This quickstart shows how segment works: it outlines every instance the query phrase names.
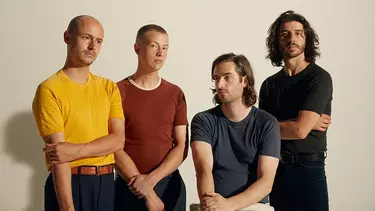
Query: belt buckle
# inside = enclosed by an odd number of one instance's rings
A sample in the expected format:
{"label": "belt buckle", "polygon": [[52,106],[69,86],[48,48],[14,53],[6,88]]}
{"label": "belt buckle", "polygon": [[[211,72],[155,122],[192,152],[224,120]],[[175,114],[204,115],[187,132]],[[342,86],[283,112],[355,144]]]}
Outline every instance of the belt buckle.
{"label": "belt buckle", "polygon": [[99,170],[100,166],[95,166],[96,176],[98,176],[100,172],[100,168]]}

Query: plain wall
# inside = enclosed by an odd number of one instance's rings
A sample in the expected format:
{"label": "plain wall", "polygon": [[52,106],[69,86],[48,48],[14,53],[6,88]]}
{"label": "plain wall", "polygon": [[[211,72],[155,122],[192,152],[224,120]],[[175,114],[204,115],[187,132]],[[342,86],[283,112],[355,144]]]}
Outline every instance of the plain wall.
{"label": "plain wall", "polygon": [[[0,96],[1,107],[0,116],[0,203],[2,211],[43,211],[43,188],[47,172],[44,166],[43,142],[38,136],[31,110],[31,104],[37,85],[54,73],[64,64],[66,53],[66,46],[63,40],[63,33],[72,17],[81,14],[88,14],[98,18],[105,28],[105,37],[101,53],[92,67],[92,73],[118,81],[133,73],[136,69],[137,61],[133,48],[136,32],[142,26],[149,23],[161,24],[170,34],[170,50],[165,66],[160,72],[161,76],[182,88],[187,97],[189,121],[198,112],[212,107],[210,68],[212,61],[222,53],[232,52],[245,55],[251,62],[255,72],[257,92],[264,78],[278,71],[265,58],[266,51],[265,42],[268,28],[278,15],[287,10],[292,9],[304,15],[320,36],[321,51],[322,55],[316,62],[331,74],[334,81],[333,122],[328,132],[328,152],[327,169],[330,203],[331,210],[336,211],[356,210],[361,211],[375,211],[374,152],[375,145],[374,134],[374,83],[373,62],[375,45],[374,12],[374,2],[369,0],[353,1],[337,0],[325,1],[321,0],[309,1],[296,0],[284,1],[273,0],[267,1],[147,1],[143,0],[131,1],[95,1],[91,0],[79,1],[68,0],[62,1],[50,1],[44,0],[25,1],[15,0],[9,1],[1,0],[0,5],[0,67],[1,71]],[[188,193],[188,204],[198,201],[193,163],[190,155],[180,168],[186,184]]]}

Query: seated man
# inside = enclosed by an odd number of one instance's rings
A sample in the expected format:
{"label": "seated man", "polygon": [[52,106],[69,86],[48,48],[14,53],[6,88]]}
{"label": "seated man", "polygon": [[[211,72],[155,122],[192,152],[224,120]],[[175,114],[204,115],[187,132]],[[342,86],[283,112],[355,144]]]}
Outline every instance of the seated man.
{"label": "seated man", "polygon": [[191,140],[192,154],[196,171],[198,192],[202,210],[222,210],[227,211],[244,209],[250,207],[254,210],[274,210],[268,206],[268,195],[271,191],[280,155],[280,132],[278,122],[272,115],[253,106],[256,102],[257,96],[254,89],[254,79],[251,65],[243,55],[237,55],[230,53],[218,57],[213,63],[211,73],[212,79],[215,83],[214,96],[214,102],[219,105],[211,109],[199,113],[194,116],[191,127]]}

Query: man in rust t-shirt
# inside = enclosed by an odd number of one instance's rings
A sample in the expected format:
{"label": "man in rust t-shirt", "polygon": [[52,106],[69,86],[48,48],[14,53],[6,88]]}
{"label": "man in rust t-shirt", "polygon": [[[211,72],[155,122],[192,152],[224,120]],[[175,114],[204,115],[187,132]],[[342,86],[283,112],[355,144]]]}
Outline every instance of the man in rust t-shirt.
{"label": "man in rust t-shirt", "polygon": [[158,72],[161,68],[166,58],[168,47],[168,34],[163,28],[157,25],[146,25],[139,29],[134,49],[138,56],[138,69],[134,74],[117,83],[122,97],[125,120],[125,134],[126,138],[124,149],[115,154],[118,175],[116,179],[116,210],[152,210],[181,211],[186,210],[186,189],[183,181],[177,169],[187,156],[187,108],[184,93],[179,87],[159,77]]}

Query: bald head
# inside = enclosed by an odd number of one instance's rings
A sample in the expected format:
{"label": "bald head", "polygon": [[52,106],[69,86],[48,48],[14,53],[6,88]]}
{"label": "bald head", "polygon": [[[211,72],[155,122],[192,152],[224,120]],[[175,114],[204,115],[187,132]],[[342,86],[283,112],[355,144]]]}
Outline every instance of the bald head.
{"label": "bald head", "polygon": [[79,15],[81,16],[77,16],[71,20],[68,26],[67,31],[70,34],[76,34],[82,27],[85,23],[90,23],[97,24],[102,28],[103,28],[100,22],[95,18],[91,16],[87,15]]}

